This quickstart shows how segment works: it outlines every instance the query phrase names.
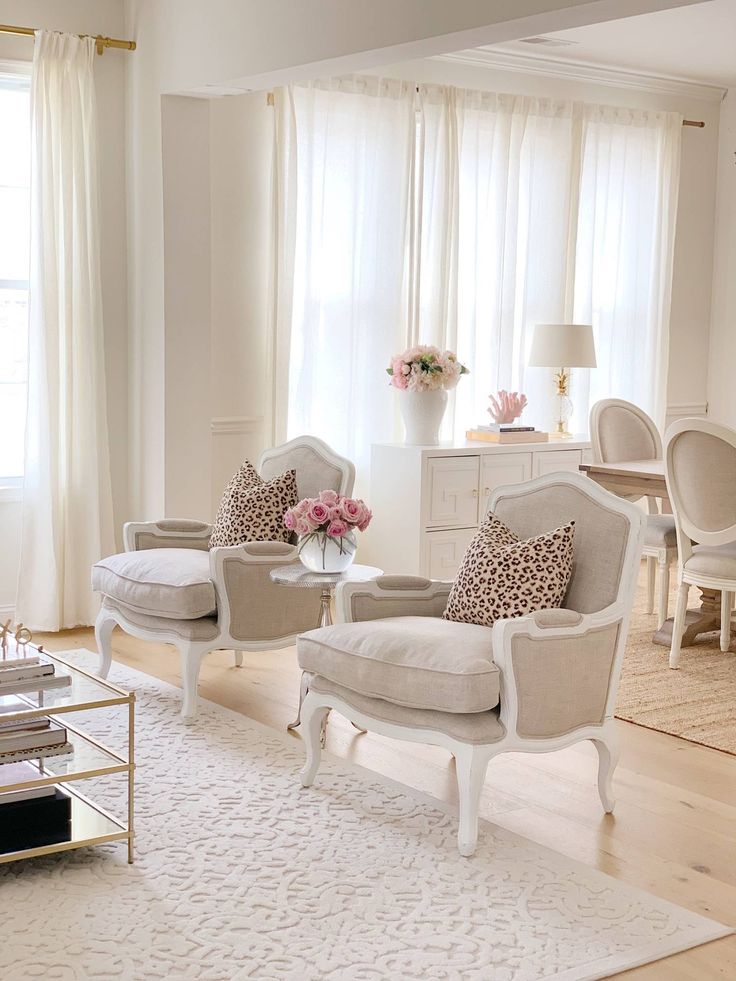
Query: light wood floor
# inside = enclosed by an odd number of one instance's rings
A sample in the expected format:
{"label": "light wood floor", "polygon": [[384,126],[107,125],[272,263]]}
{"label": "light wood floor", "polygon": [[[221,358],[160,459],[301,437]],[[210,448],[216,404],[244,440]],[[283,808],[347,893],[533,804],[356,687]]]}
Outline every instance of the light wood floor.
{"label": "light wood floor", "polygon": [[[587,743],[549,756],[511,754],[491,762],[482,801],[482,815],[492,822],[664,898],[736,927],[736,757],[619,721],[622,752],[615,779],[617,806],[615,816],[603,816],[595,787],[595,750]],[[293,648],[266,654],[245,654],[243,669],[236,669],[228,651],[209,655],[201,672],[200,695],[281,730],[295,716],[300,678]],[[445,751],[356,732],[347,722],[335,716],[328,726],[327,751],[448,801],[457,801],[453,763]],[[672,981],[736,977],[736,937],[730,937],[620,975],[628,979]],[[113,641],[116,660],[179,686],[178,657],[169,647],[137,641],[116,630]],[[91,629],[33,637],[50,650],[96,647]]]}

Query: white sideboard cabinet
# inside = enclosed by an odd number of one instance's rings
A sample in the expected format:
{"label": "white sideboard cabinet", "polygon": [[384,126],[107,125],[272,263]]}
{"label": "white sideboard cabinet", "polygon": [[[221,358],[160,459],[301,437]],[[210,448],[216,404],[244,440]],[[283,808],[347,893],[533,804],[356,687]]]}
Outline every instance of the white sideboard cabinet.
{"label": "white sideboard cabinet", "polygon": [[428,447],[399,444],[375,444],[372,449],[370,505],[374,515],[364,550],[361,546],[361,561],[370,561],[390,573],[414,574],[436,579],[453,579],[464,552],[486,512],[491,492],[499,486],[516,483],[557,471],[577,472],[579,465],[589,459],[591,445],[584,437],[564,441],[503,445],[469,442]]}

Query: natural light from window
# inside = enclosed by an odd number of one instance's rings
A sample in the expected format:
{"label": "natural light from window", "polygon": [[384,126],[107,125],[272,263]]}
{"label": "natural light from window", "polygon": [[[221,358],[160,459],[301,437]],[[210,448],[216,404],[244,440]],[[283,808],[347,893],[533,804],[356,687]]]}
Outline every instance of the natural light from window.
{"label": "natural light from window", "polygon": [[30,146],[29,81],[27,77],[0,74],[0,133],[2,137],[2,151],[0,155],[0,421],[0,482],[22,477],[26,398],[29,254],[30,224]]}

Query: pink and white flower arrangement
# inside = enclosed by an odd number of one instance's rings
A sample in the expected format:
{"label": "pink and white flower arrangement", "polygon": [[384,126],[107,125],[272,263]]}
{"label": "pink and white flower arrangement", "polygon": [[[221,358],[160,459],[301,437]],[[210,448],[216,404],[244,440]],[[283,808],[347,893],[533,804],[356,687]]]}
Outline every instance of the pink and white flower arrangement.
{"label": "pink and white flower arrangement", "polygon": [[372,517],[372,513],[363,500],[339,495],[334,490],[324,490],[315,498],[306,498],[285,512],[283,521],[286,528],[296,533],[300,537],[299,552],[310,541],[316,537],[324,549],[328,538],[335,540],[339,547],[340,552],[354,552],[356,547],[351,535],[354,530],[363,531],[368,527]]}
{"label": "pink and white flower arrangement", "polygon": [[406,349],[402,354],[392,357],[390,366],[386,370],[391,378],[391,384],[400,390],[423,391],[454,388],[462,375],[469,373],[468,368],[459,362],[455,354],[449,350],[442,352],[435,346],[420,345]]}

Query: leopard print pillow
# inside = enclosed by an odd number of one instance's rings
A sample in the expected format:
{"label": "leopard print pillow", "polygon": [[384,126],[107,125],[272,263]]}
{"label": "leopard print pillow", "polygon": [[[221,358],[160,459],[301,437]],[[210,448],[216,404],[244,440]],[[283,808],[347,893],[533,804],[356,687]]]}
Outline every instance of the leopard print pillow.
{"label": "leopard print pillow", "polygon": [[572,572],[574,522],[547,533],[522,541],[490,511],[467,549],[449,596],[443,619],[490,626],[498,619],[520,617],[537,610],[558,607],[562,604]]}
{"label": "leopard print pillow", "polygon": [[230,546],[250,541],[274,541],[289,542],[292,534],[283,526],[283,517],[286,510],[296,505],[298,501],[296,474],[294,470],[287,471],[267,482],[262,479],[250,462],[246,461],[235,474],[225,489],[216,515],[209,547]]}

